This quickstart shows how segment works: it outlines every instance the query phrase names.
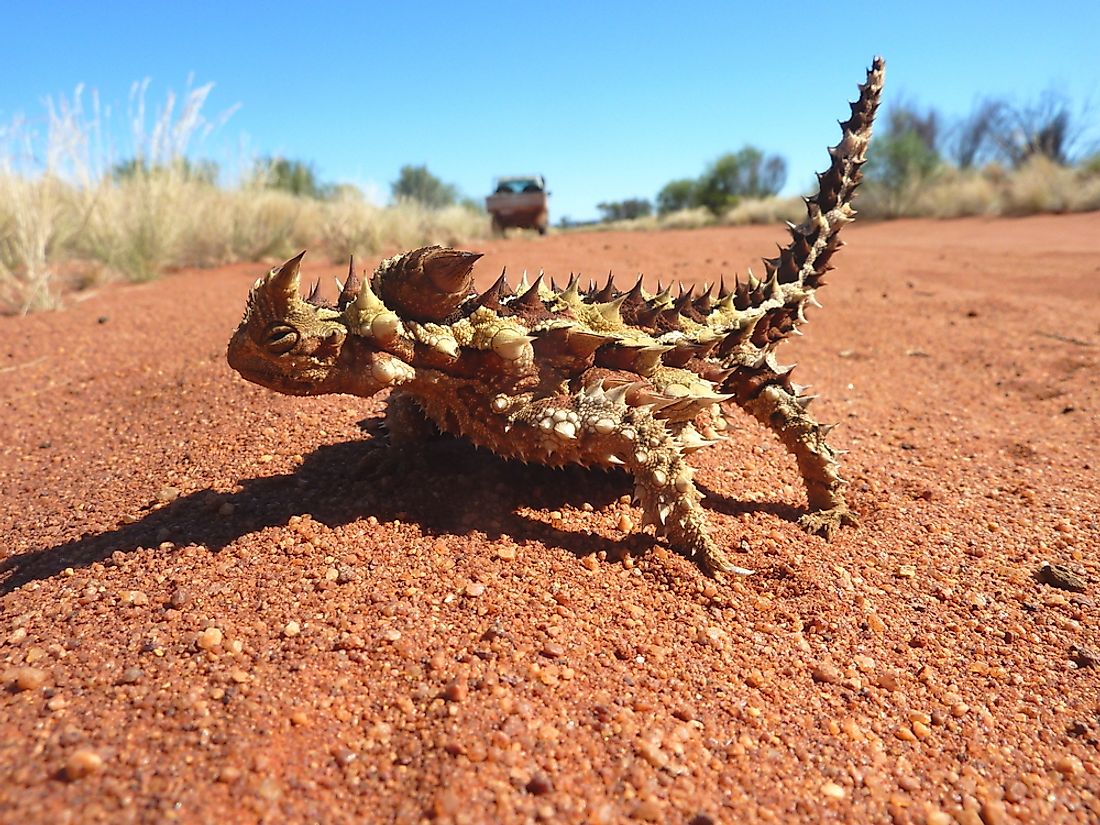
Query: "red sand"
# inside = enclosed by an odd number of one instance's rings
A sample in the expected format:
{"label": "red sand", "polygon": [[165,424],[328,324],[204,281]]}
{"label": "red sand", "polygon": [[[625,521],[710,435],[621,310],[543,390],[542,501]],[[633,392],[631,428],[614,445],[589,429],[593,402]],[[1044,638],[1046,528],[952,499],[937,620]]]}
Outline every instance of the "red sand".
{"label": "red sand", "polygon": [[[0,391],[6,432],[0,450],[0,675],[0,819],[4,822],[528,822],[979,822],[1100,822],[1100,624],[1097,615],[1100,531],[1100,214],[854,226],[804,337],[780,352],[819,393],[817,417],[842,423],[834,434],[863,524],[828,543],[798,530],[804,498],[793,462],[764,430],[743,416],[729,442],[695,456],[715,537],[758,575],[717,583],[647,534],[620,530],[639,521],[625,476],[523,467],[459,445],[442,445],[430,470],[368,482],[355,474],[370,443],[357,422],[378,415],[383,400],[282,398],[242,381],[225,366],[224,349],[260,264],[182,273],[148,285],[109,287],[58,312],[1,320]],[[743,271],[784,236],[774,227],[654,233],[592,233],[486,242],[478,282],[488,285],[501,268],[648,276],[697,282]],[[1044,560],[1069,567],[1087,586],[1081,593],[1037,581]],[[307,259],[307,276],[338,274],[339,267]]]}

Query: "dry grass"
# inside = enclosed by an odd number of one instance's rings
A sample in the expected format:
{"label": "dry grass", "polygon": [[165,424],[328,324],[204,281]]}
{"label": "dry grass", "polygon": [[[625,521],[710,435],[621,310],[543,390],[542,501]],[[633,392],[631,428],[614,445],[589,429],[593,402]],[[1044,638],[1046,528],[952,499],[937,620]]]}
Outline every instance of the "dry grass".
{"label": "dry grass", "polygon": [[360,198],[344,196],[336,200],[319,204],[320,233],[317,237],[320,246],[333,257],[345,257],[350,254],[369,255],[385,250],[410,248],[424,244],[458,245],[468,240],[487,237],[491,231],[487,214],[456,205],[433,210],[413,201],[401,201],[390,207],[379,207]]}
{"label": "dry grass", "polygon": [[949,218],[979,215],[1021,215],[1091,211],[1100,209],[1100,174],[1086,167],[1068,167],[1057,164],[1043,156],[1035,156],[1018,169],[1008,170],[994,163],[980,170],[959,170],[946,166],[924,185],[910,187],[902,192],[888,193],[869,184],[861,190],[858,205],[860,215],[865,218],[918,217]]}
{"label": "dry grass", "polygon": [[785,221],[799,222],[806,216],[806,207],[801,197],[787,197],[773,196],[760,199],[744,200],[724,214],[721,221],[722,225],[741,225],[781,223]]}
{"label": "dry grass", "polygon": [[701,207],[680,210],[657,216],[652,215],[639,218],[582,225],[575,227],[570,231],[597,231],[612,230],[645,231],[660,229],[693,229],[702,227],[722,225],[741,225],[775,223],[786,220],[799,221],[805,216],[805,205],[800,197],[785,198],[776,196],[760,199],[744,200],[720,216],[716,216],[708,209]]}
{"label": "dry grass", "polygon": [[86,188],[48,176],[31,179],[0,172],[0,308],[19,313],[56,306],[59,300],[58,264],[73,262],[92,262],[108,276],[134,281],[152,279],[168,269],[285,257],[307,247],[342,258],[352,253],[365,257],[378,252],[433,243],[454,245],[490,235],[488,216],[458,205],[434,211],[410,201],[383,208],[347,194],[335,201],[322,201],[262,188],[222,189],[170,169],[132,175],[121,180],[103,179]]}

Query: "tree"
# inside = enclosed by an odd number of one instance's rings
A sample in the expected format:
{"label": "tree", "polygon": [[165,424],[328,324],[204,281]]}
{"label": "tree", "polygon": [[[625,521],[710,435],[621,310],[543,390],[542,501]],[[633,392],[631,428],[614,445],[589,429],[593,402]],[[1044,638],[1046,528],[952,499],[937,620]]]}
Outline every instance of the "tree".
{"label": "tree", "polygon": [[1070,165],[1082,135],[1081,123],[1084,114],[1075,114],[1068,99],[1057,90],[1048,90],[1033,103],[1017,105],[1002,99],[991,98],[978,101],[969,115],[960,121],[951,151],[952,158],[960,168],[967,169],[987,161],[1000,161],[1017,168],[1023,165],[1033,156],[1041,155],[1060,165]]}
{"label": "tree", "polygon": [[174,173],[187,180],[212,185],[217,181],[219,170],[218,164],[211,160],[192,161],[185,157],[179,157],[167,165],[158,165],[150,166],[144,158],[133,158],[115,164],[110,171],[111,178],[119,182],[135,178]]}
{"label": "tree", "polygon": [[1079,133],[1068,99],[1059,92],[1051,90],[1044,93],[1037,102],[1020,107],[1002,105],[991,136],[992,140],[1010,163],[1017,168],[1036,155],[1041,155],[1060,165],[1069,165]]}
{"label": "tree", "polygon": [[392,196],[398,200],[405,199],[415,201],[429,208],[441,208],[454,204],[458,198],[457,189],[452,185],[444,183],[430,172],[425,165],[418,166],[406,165],[400,169],[398,180],[391,184]]}
{"label": "tree", "polygon": [[906,214],[919,190],[941,167],[942,161],[937,145],[940,138],[939,117],[933,110],[921,114],[911,105],[900,104],[887,114],[885,128],[871,143],[864,171],[869,196],[881,198],[881,213],[890,217]]}
{"label": "tree", "polygon": [[318,199],[326,199],[331,195],[332,187],[319,183],[313,164],[298,160],[292,160],[281,157],[267,157],[256,162],[252,175],[253,181],[266,188],[276,189],[300,196]]}
{"label": "tree", "polygon": [[737,152],[724,154],[711,163],[697,182],[693,198],[695,205],[704,206],[716,215],[720,215],[744,198],[760,198],[775,195],[786,181],[786,161],[778,155],[767,156],[762,150],[752,146],[746,146]]}
{"label": "tree", "polygon": [[659,215],[663,215],[691,207],[694,203],[696,180],[684,178],[671,181],[664,186],[657,195],[657,211]]}
{"label": "tree", "polygon": [[950,144],[950,156],[960,169],[969,169],[979,165],[998,153],[992,141],[994,127],[1001,120],[1004,102],[992,99],[986,99],[977,102],[969,115],[961,120],[955,130],[954,138]]}
{"label": "tree", "polygon": [[647,199],[639,198],[631,198],[616,202],[604,202],[597,204],[597,209],[602,212],[602,221],[607,222],[621,220],[629,220],[651,215],[653,210],[651,202]]}

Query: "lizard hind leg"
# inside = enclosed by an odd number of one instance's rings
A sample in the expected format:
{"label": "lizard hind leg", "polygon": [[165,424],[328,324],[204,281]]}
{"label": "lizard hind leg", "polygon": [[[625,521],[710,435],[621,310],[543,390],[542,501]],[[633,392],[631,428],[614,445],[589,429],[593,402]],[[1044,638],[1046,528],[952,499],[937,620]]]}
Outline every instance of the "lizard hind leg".
{"label": "lizard hind leg", "polygon": [[575,463],[605,467],[622,466],[634,476],[634,493],[643,510],[644,524],[654,524],[658,535],[665,537],[676,550],[696,559],[706,572],[748,574],[754,572],[732,564],[723,550],[708,534],[705,511],[700,506],[701,496],[692,480],[692,470],[684,460],[683,446],[662,420],[656,419],[647,408],[628,405],[625,401],[627,386],[605,391],[601,383],[570,395],[534,401],[510,412],[511,426],[516,430],[527,430],[533,448],[544,452],[536,458],[543,463]]}
{"label": "lizard hind leg", "polygon": [[830,538],[843,525],[858,526],[858,520],[848,507],[844,497],[845,482],[838,473],[837,451],[827,443],[826,437],[832,426],[819,424],[807,411],[808,399],[799,397],[795,392],[786,388],[783,376],[768,370],[762,373],[735,375],[731,383],[734,399],[740,406],[773,431],[795,458],[806,488],[809,512],[798,521],[806,531]]}

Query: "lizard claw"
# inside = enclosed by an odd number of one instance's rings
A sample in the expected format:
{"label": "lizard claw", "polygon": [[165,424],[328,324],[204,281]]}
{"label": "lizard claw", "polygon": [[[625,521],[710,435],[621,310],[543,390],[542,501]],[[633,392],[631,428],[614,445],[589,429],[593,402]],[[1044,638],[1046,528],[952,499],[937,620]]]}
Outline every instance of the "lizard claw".
{"label": "lizard claw", "polygon": [[822,536],[827,540],[831,539],[834,533],[842,526],[859,526],[859,519],[844,504],[829,509],[817,510],[806,514],[799,519],[799,525],[809,533]]}

